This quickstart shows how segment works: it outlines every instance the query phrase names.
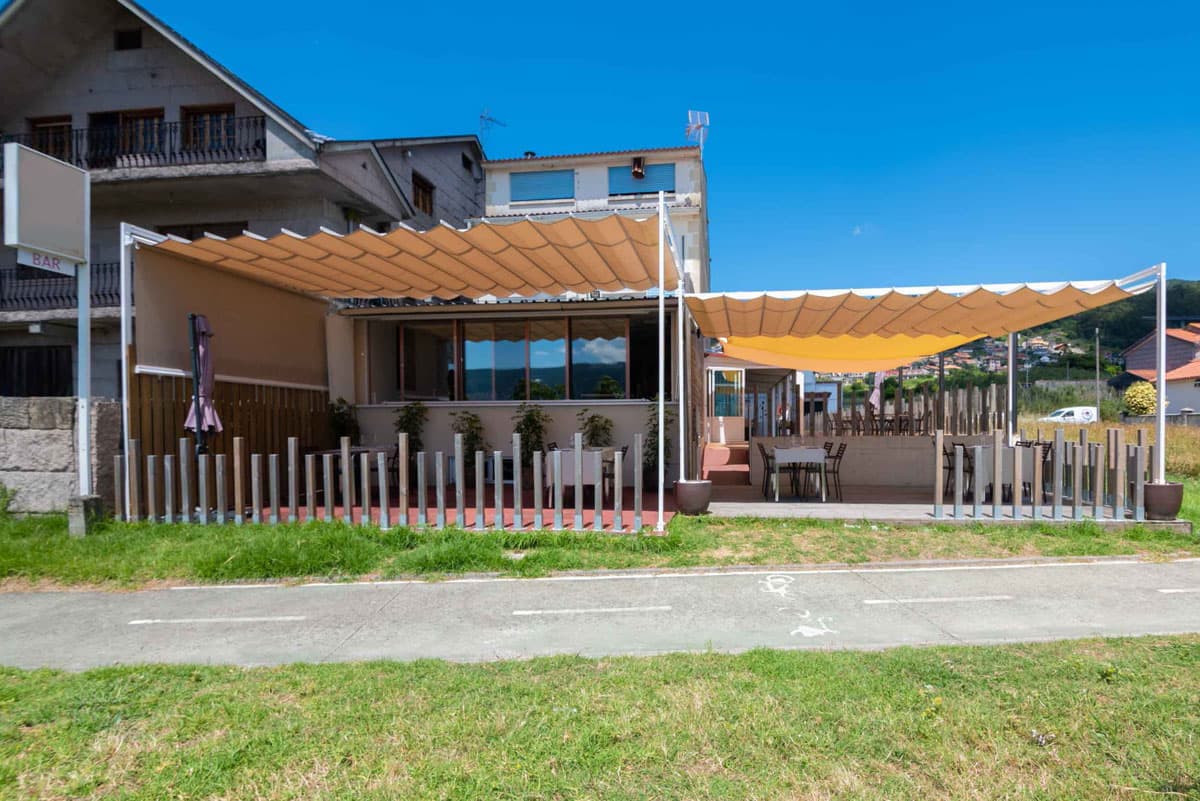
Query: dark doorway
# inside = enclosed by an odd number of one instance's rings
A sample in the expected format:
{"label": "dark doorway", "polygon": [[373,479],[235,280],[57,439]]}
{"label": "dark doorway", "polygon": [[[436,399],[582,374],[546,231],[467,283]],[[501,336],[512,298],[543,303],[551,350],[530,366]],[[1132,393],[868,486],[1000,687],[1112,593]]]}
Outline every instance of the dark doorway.
{"label": "dark doorway", "polygon": [[23,347],[0,347],[0,396],[39,397],[62,397],[75,395],[72,359],[72,348],[68,346],[27,346]]}

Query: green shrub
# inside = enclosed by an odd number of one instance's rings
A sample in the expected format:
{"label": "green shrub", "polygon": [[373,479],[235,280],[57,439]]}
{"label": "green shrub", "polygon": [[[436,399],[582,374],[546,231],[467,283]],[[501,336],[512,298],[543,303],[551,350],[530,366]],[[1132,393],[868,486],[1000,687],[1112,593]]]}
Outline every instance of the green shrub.
{"label": "green shrub", "polygon": [[1156,413],[1157,407],[1157,397],[1155,387],[1147,381],[1138,381],[1126,389],[1124,396],[1124,403],[1126,411],[1132,415],[1151,415]]}
{"label": "green shrub", "polygon": [[464,456],[464,469],[469,472],[474,470],[476,452],[481,450],[485,453],[490,450],[491,446],[486,440],[482,420],[478,414],[468,411],[458,411],[450,414],[453,420],[451,428],[454,433],[462,436]]}
{"label": "green shrub", "polygon": [[521,436],[522,463],[527,466],[532,464],[532,458],[535,453],[539,454],[544,450],[546,431],[552,419],[542,406],[528,402],[520,404],[513,418],[513,431]]}
{"label": "green shrub", "polygon": [[409,453],[415,453],[424,450],[422,435],[423,429],[428,417],[428,409],[422,402],[416,401],[407,404],[398,410],[395,417],[394,426],[396,433],[406,433],[408,437]]}
{"label": "green shrub", "polygon": [[343,437],[349,437],[352,443],[358,445],[360,437],[360,429],[354,406],[340,396],[335,402],[329,404],[330,428],[336,442]]}
{"label": "green shrub", "polygon": [[585,445],[592,448],[607,447],[613,445],[613,434],[614,424],[611,418],[598,413],[589,413],[589,409],[583,408],[577,414],[579,429],[582,433]]}

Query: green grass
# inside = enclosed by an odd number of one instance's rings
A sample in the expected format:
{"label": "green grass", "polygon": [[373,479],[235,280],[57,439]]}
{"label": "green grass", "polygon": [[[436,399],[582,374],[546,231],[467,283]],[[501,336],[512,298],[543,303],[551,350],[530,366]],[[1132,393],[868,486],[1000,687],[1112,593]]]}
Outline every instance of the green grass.
{"label": "green grass", "polygon": [[35,798],[207,799],[211,798],[304,799],[889,799],[1200,799],[1200,636],[1183,636],[992,647],[900,649],[880,653],[755,651],[735,656],[709,654],[594,660],[566,657],[481,665],[371,663],[255,669],[200,667],[122,667],[77,674],[0,670],[0,799]]}

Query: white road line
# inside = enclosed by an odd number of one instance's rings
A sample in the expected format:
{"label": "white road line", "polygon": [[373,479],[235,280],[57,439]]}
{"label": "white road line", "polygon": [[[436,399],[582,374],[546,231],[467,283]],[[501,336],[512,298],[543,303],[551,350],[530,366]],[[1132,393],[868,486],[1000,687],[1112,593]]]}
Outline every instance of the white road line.
{"label": "white road line", "polygon": [[571,615],[576,614],[617,613],[655,612],[672,610],[672,606],[641,606],[639,607],[578,608],[574,609],[528,610],[514,610],[512,614],[517,616]]}
{"label": "white road line", "polygon": [[127,625],[181,624],[207,624],[289,622],[298,622],[306,620],[306,616],[277,616],[275,617],[241,617],[207,618],[154,619],[138,619],[129,621]]}
{"label": "white road line", "polygon": [[990,595],[985,596],[936,597],[922,598],[876,599],[865,599],[863,603],[869,605],[918,604],[933,603],[985,602],[992,601],[1002,601],[1013,600],[1013,596],[1007,595]]}
{"label": "white road line", "polygon": [[1159,589],[1158,593],[1169,594],[1192,593],[1200,593],[1200,587],[1193,588],[1177,588]]}
{"label": "white road line", "polygon": [[1191,557],[1172,560],[1164,563],[1130,559],[1094,561],[981,565],[949,565],[902,567],[866,567],[742,570],[633,574],[623,573],[586,575],[565,575],[528,578],[510,577],[475,577],[440,580],[414,579],[338,582],[276,583],[260,585],[194,585],[169,587],[174,591],[241,589],[289,589],[407,585],[420,585],[434,587],[450,584],[519,583],[542,583],[655,580],[699,578],[730,578],[778,575],[815,575],[946,572],[1046,569],[1063,568],[1144,566],[1148,567],[1197,562],[1200,558]]}

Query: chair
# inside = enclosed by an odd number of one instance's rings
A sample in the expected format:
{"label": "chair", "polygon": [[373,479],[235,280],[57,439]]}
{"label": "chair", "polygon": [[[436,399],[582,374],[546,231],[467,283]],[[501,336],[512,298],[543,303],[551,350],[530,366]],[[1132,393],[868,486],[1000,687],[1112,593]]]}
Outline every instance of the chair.
{"label": "chair", "polygon": [[840,479],[840,466],[845,452],[847,448],[847,444],[843,442],[839,444],[835,453],[831,453],[826,459],[826,477],[829,484],[829,489],[833,490],[839,502],[843,501],[842,487]]}
{"label": "chair", "polygon": [[[944,490],[947,496],[952,494],[954,487],[954,473],[955,443],[943,444],[943,468],[946,475]],[[963,495],[964,499],[971,498],[974,487],[974,461],[972,452],[966,444],[962,445],[963,453],[963,477],[965,485]]]}
{"label": "chair", "polygon": [[764,498],[768,498],[771,477],[774,471],[774,456],[768,452],[761,442],[756,443],[763,462],[762,494]]}

